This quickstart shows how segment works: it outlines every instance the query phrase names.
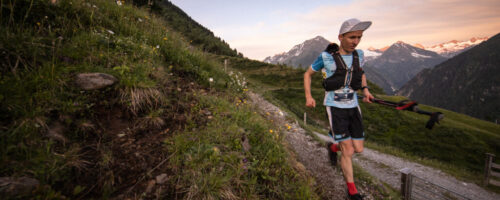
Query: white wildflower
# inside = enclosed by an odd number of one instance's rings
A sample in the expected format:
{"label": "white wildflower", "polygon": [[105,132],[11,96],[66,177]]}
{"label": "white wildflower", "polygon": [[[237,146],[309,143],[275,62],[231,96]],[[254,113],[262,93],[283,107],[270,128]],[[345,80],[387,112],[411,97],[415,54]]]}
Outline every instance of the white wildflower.
{"label": "white wildflower", "polygon": [[209,79],[209,82],[213,82],[213,78],[211,76]]}
{"label": "white wildflower", "polygon": [[115,34],[113,31],[109,30],[107,30],[107,32],[113,35]]}
{"label": "white wildflower", "polygon": [[138,18],[139,23],[140,22],[142,22],[144,21],[140,18]]}
{"label": "white wildflower", "polygon": [[121,0],[118,0],[116,1],[117,5],[122,6],[122,4]]}
{"label": "white wildflower", "polygon": [[159,49],[161,47],[158,45],[156,45],[156,48]]}

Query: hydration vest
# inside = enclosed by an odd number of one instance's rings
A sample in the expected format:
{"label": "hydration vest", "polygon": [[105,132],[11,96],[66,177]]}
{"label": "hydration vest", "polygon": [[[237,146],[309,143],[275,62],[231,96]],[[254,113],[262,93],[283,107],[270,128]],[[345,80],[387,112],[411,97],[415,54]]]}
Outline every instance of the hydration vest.
{"label": "hydration vest", "polygon": [[[358,90],[361,89],[362,76],[364,73],[363,69],[360,66],[358,53],[355,49],[352,54],[353,56],[353,60],[351,68],[347,68],[347,67],[338,50],[338,45],[334,43],[329,45],[325,51],[326,51],[332,55],[335,61],[336,69],[333,75],[323,80],[323,86],[326,91],[331,91],[335,90],[340,89],[347,85],[349,87],[354,90]],[[346,76],[351,73],[350,77]]]}

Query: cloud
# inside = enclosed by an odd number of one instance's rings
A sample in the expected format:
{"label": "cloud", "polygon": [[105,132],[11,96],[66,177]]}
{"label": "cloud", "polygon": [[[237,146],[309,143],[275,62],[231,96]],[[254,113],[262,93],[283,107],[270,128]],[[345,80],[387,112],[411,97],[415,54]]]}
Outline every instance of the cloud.
{"label": "cloud", "polygon": [[320,35],[332,41],[337,41],[337,36],[341,23],[348,18],[355,18],[372,21],[373,25],[365,32],[363,40],[358,47],[365,48],[370,46],[379,47],[389,45],[399,40],[411,43],[420,43],[427,45],[443,42],[455,39],[460,40],[478,36],[492,36],[500,31],[500,1],[496,0],[423,0],[419,1],[373,0],[355,0],[349,3],[331,6],[322,6],[315,9],[310,12],[299,15],[289,16],[288,20],[280,24],[256,24],[233,31],[244,31],[239,36],[228,39],[229,43],[250,58],[260,59],[283,51],[287,51],[294,45],[316,36]]}

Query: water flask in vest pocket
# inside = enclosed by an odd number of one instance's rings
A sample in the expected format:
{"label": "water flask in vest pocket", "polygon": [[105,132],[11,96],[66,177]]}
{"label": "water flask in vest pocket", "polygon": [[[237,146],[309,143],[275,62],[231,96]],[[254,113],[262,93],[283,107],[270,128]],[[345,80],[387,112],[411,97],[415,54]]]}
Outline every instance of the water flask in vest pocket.
{"label": "water flask in vest pocket", "polygon": [[352,101],[354,96],[354,92],[353,90],[348,88],[343,88],[345,89],[339,89],[334,91],[334,101],[343,102],[345,102]]}

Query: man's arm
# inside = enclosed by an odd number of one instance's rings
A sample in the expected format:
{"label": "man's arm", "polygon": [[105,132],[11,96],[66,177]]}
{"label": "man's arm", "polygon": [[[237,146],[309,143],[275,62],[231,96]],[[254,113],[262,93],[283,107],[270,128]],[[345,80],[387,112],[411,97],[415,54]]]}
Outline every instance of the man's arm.
{"label": "man's arm", "polygon": [[374,99],[374,95],[373,97],[369,91],[369,90],[370,89],[364,86],[368,86],[367,83],[366,76],[363,72],[362,79],[362,87],[365,87],[363,90],[362,88],[364,96],[363,101],[364,102],[371,103],[373,103],[369,100]]}
{"label": "man's arm", "polygon": [[311,77],[314,72],[312,69],[312,67],[309,67],[307,71],[304,74],[304,86],[306,101],[306,106],[309,107],[315,107],[316,105],[315,101],[311,94]]}

